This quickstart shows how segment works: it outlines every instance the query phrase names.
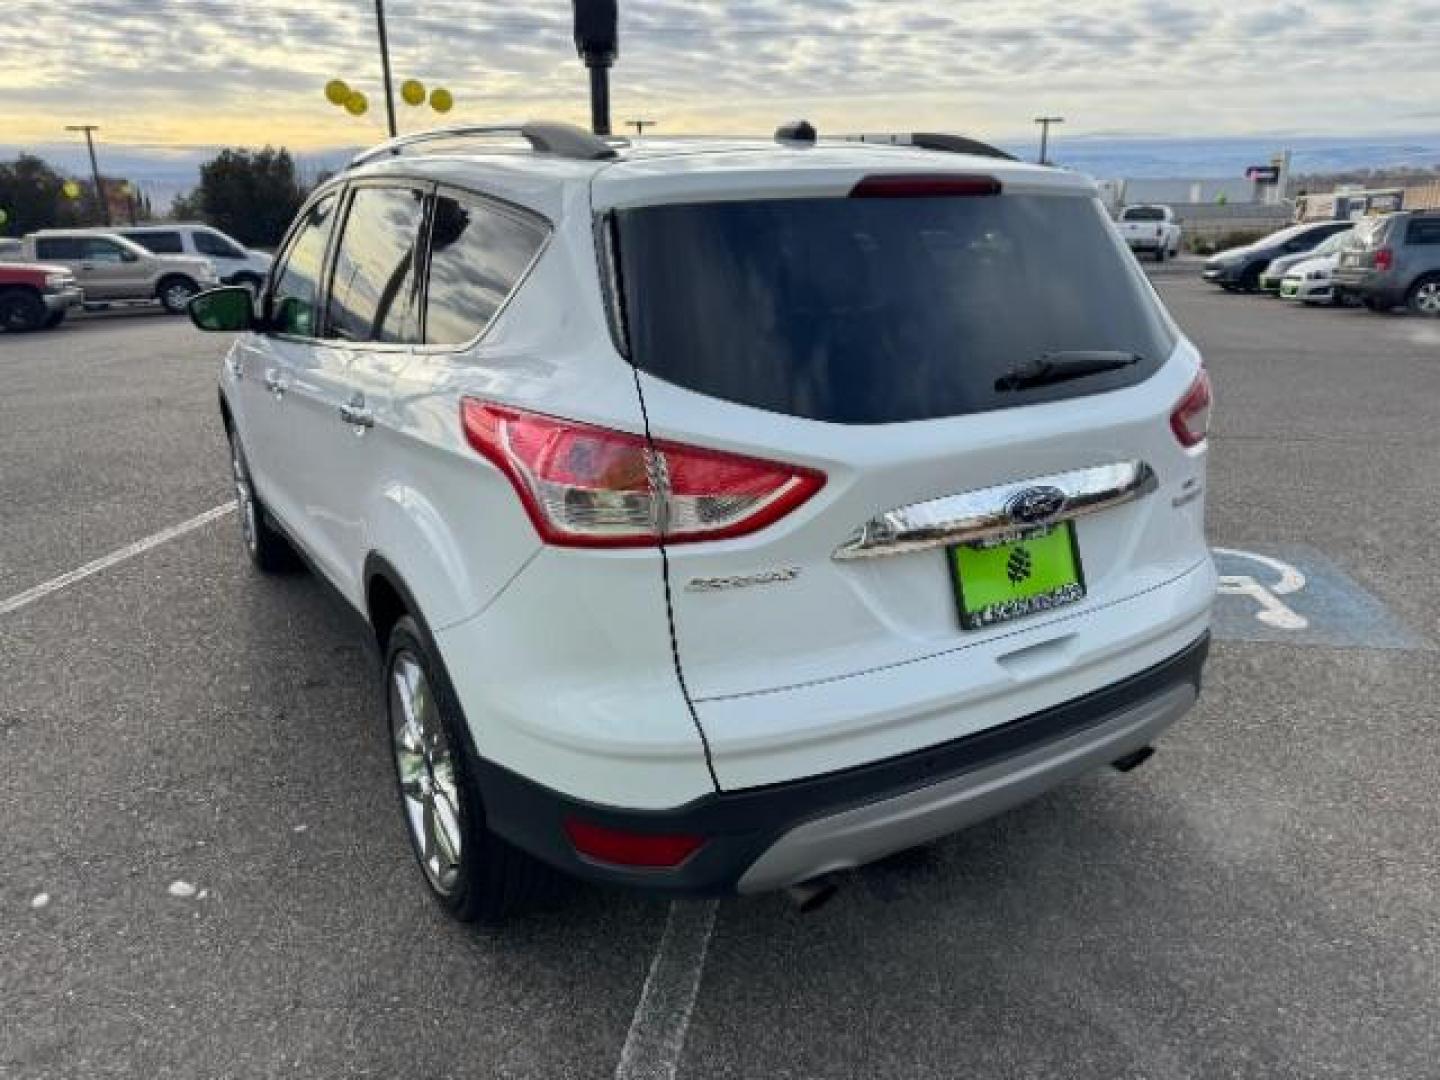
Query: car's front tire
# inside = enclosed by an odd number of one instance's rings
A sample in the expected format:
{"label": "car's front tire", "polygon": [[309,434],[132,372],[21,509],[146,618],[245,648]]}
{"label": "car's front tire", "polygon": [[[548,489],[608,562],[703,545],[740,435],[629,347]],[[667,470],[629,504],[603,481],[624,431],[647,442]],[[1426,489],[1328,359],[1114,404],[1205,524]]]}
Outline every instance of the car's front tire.
{"label": "car's front tire", "polygon": [[66,320],[67,313],[64,309],[59,311],[51,312],[47,315],[44,324],[45,328],[50,329],[57,327]]}
{"label": "car's front tire", "polygon": [[279,573],[295,569],[298,564],[298,558],[286,538],[268,522],[264,506],[255,491],[245,455],[237,433],[231,427],[228,431],[231,455],[233,492],[240,524],[242,542],[252,564],[263,573]]}
{"label": "car's front tire", "polygon": [[47,313],[44,303],[37,294],[26,289],[14,289],[0,293],[0,326],[9,331],[22,332],[38,329],[44,325]]}
{"label": "car's front tire", "polygon": [[430,892],[445,911],[460,922],[494,923],[542,898],[553,882],[555,872],[491,832],[487,827],[465,721],[446,671],[413,617],[403,615],[390,631],[385,661],[385,694],[390,744],[404,823],[417,861]]}
{"label": "car's front tire", "polygon": [[171,275],[162,279],[157,286],[156,295],[166,310],[173,314],[183,314],[186,310],[189,302],[200,290],[198,284],[193,280],[183,275]]}

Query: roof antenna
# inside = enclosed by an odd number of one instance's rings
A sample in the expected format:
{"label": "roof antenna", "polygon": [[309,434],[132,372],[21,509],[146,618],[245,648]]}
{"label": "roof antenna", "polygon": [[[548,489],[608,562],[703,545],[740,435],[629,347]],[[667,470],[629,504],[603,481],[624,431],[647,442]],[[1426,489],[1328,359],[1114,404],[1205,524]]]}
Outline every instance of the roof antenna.
{"label": "roof antenna", "polygon": [[802,143],[815,144],[817,137],[816,128],[806,120],[801,119],[790,123],[784,124],[777,128],[774,134],[775,141],[782,143]]}

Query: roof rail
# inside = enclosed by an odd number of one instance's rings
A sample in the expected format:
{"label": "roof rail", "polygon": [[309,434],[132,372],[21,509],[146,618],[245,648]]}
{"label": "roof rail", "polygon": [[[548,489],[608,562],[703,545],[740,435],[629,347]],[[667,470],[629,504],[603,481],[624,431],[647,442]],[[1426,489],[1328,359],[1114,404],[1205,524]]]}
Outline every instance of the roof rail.
{"label": "roof rail", "polygon": [[968,137],[944,133],[916,132],[912,133],[864,134],[843,136],[848,141],[909,146],[927,150],[993,157],[1008,160],[1019,160],[1012,155],[994,146]]}
{"label": "roof rail", "polygon": [[347,168],[354,168],[390,155],[399,155],[404,149],[424,143],[476,136],[517,135],[527,140],[535,151],[578,160],[608,160],[618,156],[615,148],[603,139],[582,128],[565,123],[542,121],[530,121],[522,123],[479,125],[456,125],[398,136],[358,154],[350,162]]}

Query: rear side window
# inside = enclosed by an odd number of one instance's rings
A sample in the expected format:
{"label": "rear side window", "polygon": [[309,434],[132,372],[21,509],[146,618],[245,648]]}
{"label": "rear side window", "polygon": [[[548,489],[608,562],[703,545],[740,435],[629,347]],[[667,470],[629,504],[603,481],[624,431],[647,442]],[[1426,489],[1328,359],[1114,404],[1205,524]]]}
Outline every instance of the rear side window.
{"label": "rear side window", "polygon": [[1409,221],[1406,234],[1406,243],[1412,245],[1440,245],[1440,217],[1429,217],[1425,218],[1414,218]]}
{"label": "rear side window", "polygon": [[178,254],[184,251],[181,234],[179,232],[127,232],[121,234],[155,254]]}
{"label": "rear side window", "polygon": [[[1070,398],[1132,385],[1152,375],[1172,352],[1177,335],[1142,273],[1115,234],[1099,201],[1073,196],[1003,195],[987,197],[789,199],[645,207],[616,213],[617,240],[632,361],[645,372],[707,395],[784,414],[843,424],[870,424],[931,419]],[[1018,391],[1002,387],[1008,374],[1049,354],[1091,351],[1133,355],[1137,361],[1118,369]]]}
{"label": "rear side window", "polygon": [[494,207],[481,200],[442,191],[436,198],[430,245],[430,258],[426,314],[426,342],[454,346],[471,341],[481,333],[520,280],[545,241],[546,229],[539,223]]}
{"label": "rear side window", "polygon": [[322,197],[307,210],[275,270],[267,311],[270,323],[278,333],[309,337],[314,336],[318,322],[317,306],[322,268],[338,197],[332,192]]}
{"label": "rear side window", "polygon": [[326,335],[348,341],[416,342],[419,336],[417,259],[425,197],[421,190],[406,186],[363,186],[355,188],[332,273]]}
{"label": "rear side window", "polygon": [[1122,220],[1128,221],[1147,222],[1163,221],[1165,216],[1163,209],[1158,207],[1137,207],[1124,210]]}

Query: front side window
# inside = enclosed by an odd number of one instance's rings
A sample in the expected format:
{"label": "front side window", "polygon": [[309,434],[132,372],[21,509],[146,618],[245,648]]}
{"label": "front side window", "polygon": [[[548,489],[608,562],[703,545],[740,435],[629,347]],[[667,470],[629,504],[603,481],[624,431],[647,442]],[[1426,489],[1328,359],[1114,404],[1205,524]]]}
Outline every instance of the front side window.
{"label": "front side window", "polygon": [[424,193],[416,188],[362,186],[355,190],[345,222],[333,272],[327,323],[327,336],[359,342],[417,342],[419,337],[417,255],[424,209]]}
{"label": "front side window", "polygon": [[163,232],[145,232],[124,234],[131,240],[155,254],[181,254],[184,250],[181,234],[177,232],[161,231]]}
{"label": "front side window", "polygon": [[426,314],[426,341],[433,344],[458,345],[476,339],[517,284],[545,241],[545,229],[537,222],[489,206],[481,200],[441,192],[435,201]]}
{"label": "front side window", "polygon": [[272,327],[279,333],[307,337],[314,337],[318,322],[317,308],[323,262],[337,204],[337,195],[332,192],[322,197],[303,213],[302,221],[276,268],[267,307],[267,317]]}
{"label": "front side window", "polygon": [[1408,223],[1406,235],[1406,243],[1413,245],[1440,245],[1440,217],[1414,218]]}
{"label": "front side window", "polygon": [[100,264],[119,264],[124,262],[125,249],[112,241],[99,238],[85,238],[84,243],[84,249],[81,256],[84,261]]}
{"label": "front side window", "polygon": [[196,231],[192,236],[193,241],[196,251],[203,255],[225,259],[242,259],[246,257],[245,253],[229,240],[219,234],[207,231]]}

